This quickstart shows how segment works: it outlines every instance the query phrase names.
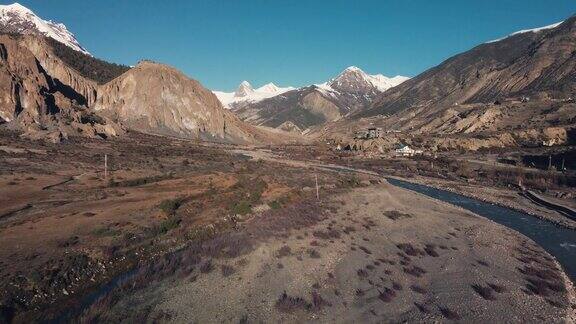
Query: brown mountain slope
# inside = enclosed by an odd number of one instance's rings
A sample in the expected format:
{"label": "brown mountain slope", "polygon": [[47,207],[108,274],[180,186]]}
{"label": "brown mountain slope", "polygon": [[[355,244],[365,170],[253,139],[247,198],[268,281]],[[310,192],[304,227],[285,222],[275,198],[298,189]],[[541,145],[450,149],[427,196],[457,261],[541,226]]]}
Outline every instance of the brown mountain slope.
{"label": "brown mountain slope", "polygon": [[0,122],[9,122],[10,126],[22,129],[27,136],[34,138],[47,138],[57,141],[68,135],[81,135],[93,137],[98,136],[103,137],[112,136],[122,132],[121,127],[94,115],[87,107],[90,101],[95,99],[96,93],[95,83],[80,76],[74,71],[68,68],[49,52],[49,48],[42,38],[31,36],[20,36],[0,35]]}
{"label": "brown mountain slope", "polygon": [[379,127],[395,133],[385,135],[381,141],[404,142],[415,136],[421,137],[422,147],[429,149],[475,149],[493,147],[553,145],[571,143],[576,140],[573,135],[576,127],[576,106],[574,100],[576,93],[576,17],[572,17],[557,27],[533,32],[523,32],[498,41],[480,45],[467,52],[454,56],[441,64],[383,93],[369,109],[352,114],[321,128],[316,128],[310,135],[343,140],[345,142],[359,142],[353,140],[354,132],[371,127]]}
{"label": "brown mountain slope", "polygon": [[294,125],[298,129],[303,130],[338,120],[351,113],[369,107],[373,100],[383,91],[400,83],[408,78],[398,76],[394,78],[388,78],[382,75],[370,75],[356,67],[348,67],[337,76],[325,83],[318,85],[313,85],[292,90],[261,101],[253,102],[248,101],[236,103],[232,108],[240,118],[253,124],[279,128],[283,128],[287,125]]}
{"label": "brown mountain slope", "polygon": [[493,42],[480,45],[467,52],[454,56],[441,64],[383,93],[370,108],[345,117],[311,133],[315,135],[350,140],[354,132],[369,127],[381,127],[386,131],[397,131],[409,136],[419,134],[428,137],[450,135],[454,143],[467,143],[450,145],[464,149],[495,146],[540,145],[544,142],[559,144],[569,142],[571,130],[576,124],[576,106],[573,99],[576,93],[576,18],[572,17],[557,27],[533,32],[524,32]]}
{"label": "brown mountain slope", "polygon": [[480,45],[467,52],[455,56],[414,78],[386,92],[378,98],[369,110],[358,113],[356,117],[366,117],[378,115],[389,115],[408,108],[429,107],[433,109],[438,107],[474,103],[489,103],[504,97],[527,95],[536,95],[542,98],[563,98],[571,96],[576,88],[576,17],[572,17],[556,28],[537,32],[529,32],[517,34],[499,41]]}
{"label": "brown mountain slope", "polygon": [[167,135],[209,139],[219,139],[237,141],[249,141],[250,135],[236,125],[240,122],[223,108],[214,94],[202,86],[198,81],[190,79],[177,70],[166,65],[143,61],[126,73],[99,88],[99,96],[94,106],[95,110],[123,123],[133,129],[142,131]]}
{"label": "brown mountain slope", "polygon": [[[277,134],[245,124],[230,112],[224,109],[215,96],[198,82],[187,77],[175,69],[161,64],[143,62],[121,74],[124,69],[77,52],[75,57],[65,59],[66,51],[54,50],[53,43],[42,37],[30,35],[0,35],[0,79],[0,123],[6,123],[11,127],[20,129],[33,138],[48,138],[57,141],[70,135],[109,137],[119,134],[125,127],[150,133],[216,141],[239,143],[268,142],[282,140]],[[101,86],[96,80],[113,79]],[[76,69],[92,63],[81,72]],[[93,72],[94,78],[86,77]]]}

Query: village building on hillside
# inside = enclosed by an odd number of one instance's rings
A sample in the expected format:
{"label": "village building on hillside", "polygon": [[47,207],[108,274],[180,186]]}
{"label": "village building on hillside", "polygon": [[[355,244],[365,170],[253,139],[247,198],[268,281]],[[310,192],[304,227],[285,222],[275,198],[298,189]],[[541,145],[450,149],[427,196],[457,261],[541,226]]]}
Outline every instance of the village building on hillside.
{"label": "village building on hillside", "polygon": [[419,155],[423,153],[423,151],[421,150],[415,150],[406,145],[403,145],[395,150],[395,154],[398,156],[409,157],[411,157],[415,155]]}
{"label": "village building on hillside", "polygon": [[355,139],[375,139],[380,138],[380,137],[382,133],[382,129],[380,128],[372,127],[365,130],[357,131],[355,134]]}

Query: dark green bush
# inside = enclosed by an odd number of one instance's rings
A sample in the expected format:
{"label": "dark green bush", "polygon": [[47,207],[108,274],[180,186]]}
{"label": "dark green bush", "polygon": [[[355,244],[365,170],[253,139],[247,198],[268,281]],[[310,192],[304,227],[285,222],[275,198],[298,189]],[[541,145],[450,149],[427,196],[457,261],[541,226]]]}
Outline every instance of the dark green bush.
{"label": "dark green bush", "polygon": [[55,55],[67,64],[79,72],[82,76],[95,81],[100,84],[104,84],[119,76],[130,69],[130,67],[104,61],[74,50],[67,46],[51,38],[47,37],[46,39],[53,49]]}
{"label": "dark green bush", "polygon": [[184,199],[180,198],[175,198],[177,199],[169,199],[165,200],[160,203],[159,208],[168,215],[173,215],[176,211],[181,205]]}
{"label": "dark green bush", "polygon": [[235,214],[240,215],[244,215],[249,213],[252,211],[252,207],[248,201],[243,200],[233,205],[232,209],[232,213]]}

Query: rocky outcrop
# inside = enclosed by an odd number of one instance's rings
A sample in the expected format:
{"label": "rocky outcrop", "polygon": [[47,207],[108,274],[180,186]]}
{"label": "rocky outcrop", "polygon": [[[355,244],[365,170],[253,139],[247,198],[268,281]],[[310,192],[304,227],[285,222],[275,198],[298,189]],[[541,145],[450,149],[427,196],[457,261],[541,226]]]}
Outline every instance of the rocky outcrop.
{"label": "rocky outcrop", "polygon": [[[44,67],[33,51],[28,48],[30,36],[23,37],[0,35],[0,117],[4,122],[9,122],[9,126],[23,130],[25,136],[32,138],[46,138],[54,141],[58,141],[70,135],[76,135],[94,137],[103,137],[114,136],[122,133],[122,127],[93,114],[88,108],[86,98],[73,87],[52,76]],[[59,65],[55,59],[50,68],[72,76],[74,73]],[[36,43],[35,51],[40,51],[41,43]],[[90,83],[84,80],[79,82]]]}
{"label": "rocky outcrop", "polygon": [[29,36],[23,36],[22,39],[27,49],[31,51],[45,71],[54,79],[71,88],[83,97],[81,99],[83,104],[87,106],[92,106],[96,100],[97,94],[97,83],[80,75],[80,73],[69,67],[59,58],[54,54],[44,38]]}
{"label": "rocky outcrop", "polygon": [[196,81],[188,78],[177,70],[165,65],[144,61],[106,84],[99,85],[93,80],[86,78],[56,55],[46,39],[31,35],[0,35],[0,123],[8,122],[9,127],[18,128],[24,131],[24,136],[34,139],[62,140],[71,135],[103,138],[123,134],[125,127],[144,132],[214,141],[245,143],[275,141],[267,132],[242,123],[235,115],[222,107],[215,95]]}
{"label": "rocky outcrop", "polygon": [[312,92],[303,97],[302,102],[303,107],[311,112],[316,115],[321,115],[327,121],[333,121],[339,119],[341,116],[340,108],[331,101],[325,98],[321,93],[317,92]]}
{"label": "rocky outcrop", "polygon": [[95,110],[136,130],[158,134],[221,141],[250,141],[253,137],[248,130],[239,125],[240,121],[229,112],[224,109],[214,94],[202,86],[198,81],[190,79],[176,69],[165,65],[147,61],[143,61],[119,77],[99,88],[98,97],[94,105]]}
{"label": "rocky outcrop", "polygon": [[5,121],[11,121],[24,112],[32,118],[37,115],[46,110],[46,104],[40,94],[41,89],[47,89],[49,86],[48,80],[40,70],[34,57],[31,53],[20,46],[17,41],[7,36],[0,36],[0,117]]}

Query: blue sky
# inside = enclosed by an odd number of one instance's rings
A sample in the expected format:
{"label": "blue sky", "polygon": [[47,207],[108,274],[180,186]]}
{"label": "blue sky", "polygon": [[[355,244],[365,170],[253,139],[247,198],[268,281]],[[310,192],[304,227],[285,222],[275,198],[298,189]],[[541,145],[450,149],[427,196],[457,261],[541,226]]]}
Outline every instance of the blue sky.
{"label": "blue sky", "polygon": [[42,18],[62,22],[77,36],[81,44],[96,56],[109,61],[131,65],[144,58],[151,59],[174,66],[211,89],[232,90],[245,78],[256,87],[271,81],[279,85],[299,86],[326,81],[348,66],[355,65],[372,74],[415,76],[451,56],[486,41],[501,37],[518,30],[543,26],[563,20],[576,13],[576,0],[475,0],[444,0],[440,1],[424,0],[299,0],[229,0],[150,1],[108,0],[89,1],[67,0],[19,0]]}

